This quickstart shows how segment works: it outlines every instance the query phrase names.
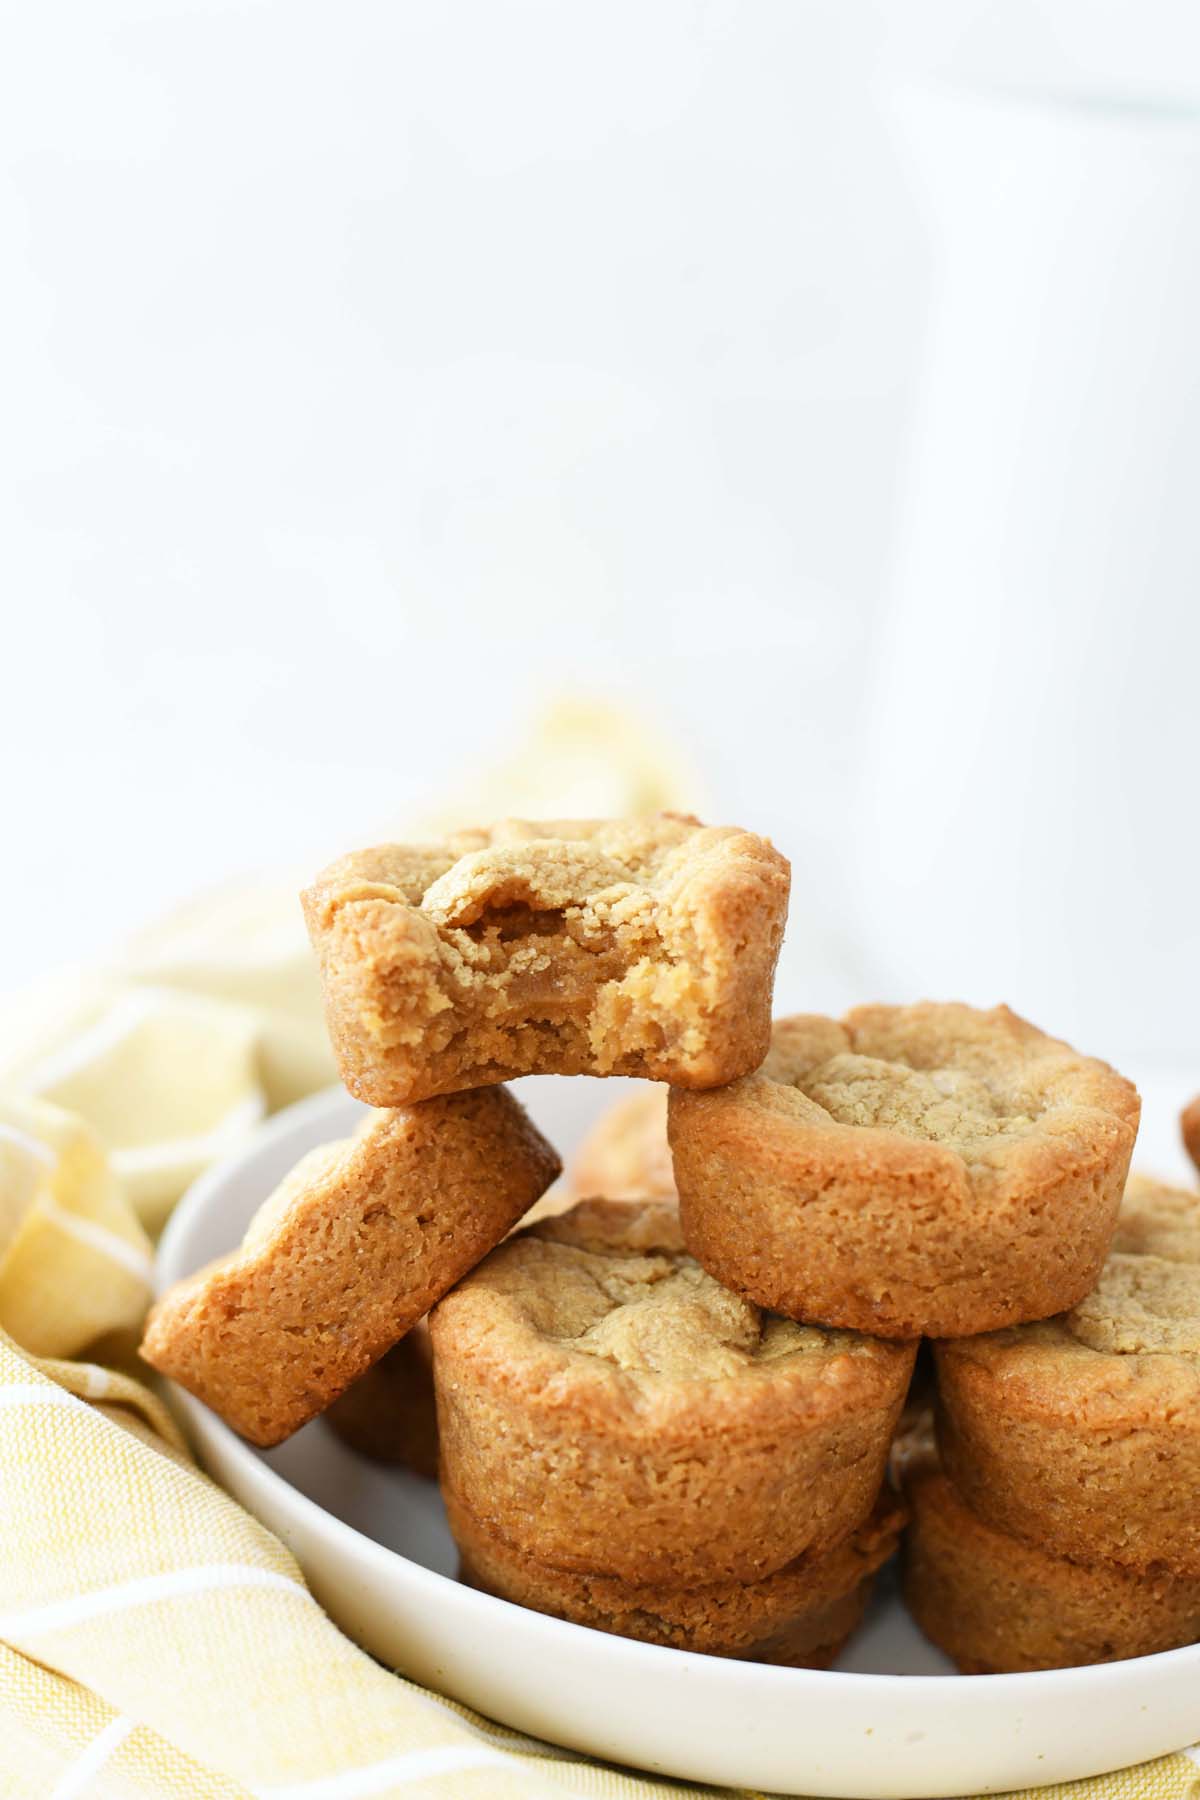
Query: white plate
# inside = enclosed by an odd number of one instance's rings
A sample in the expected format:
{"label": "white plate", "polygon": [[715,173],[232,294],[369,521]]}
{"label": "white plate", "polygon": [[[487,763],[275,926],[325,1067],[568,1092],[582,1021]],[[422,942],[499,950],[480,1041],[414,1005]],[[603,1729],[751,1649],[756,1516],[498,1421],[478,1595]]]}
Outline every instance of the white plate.
{"label": "white plate", "polygon": [[[346,1632],[386,1664],[515,1728],[611,1761],[710,1783],[860,1800],[947,1796],[1064,1781],[1160,1755],[1200,1738],[1200,1646],[1110,1665],[1037,1674],[963,1678],[919,1636],[886,1578],[872,1615],[836,1670],[816,1673],[713,1658],[636,1643],[539,1615],[456,1584],[454,1552],[434,1485],[368,1463],[346,1450],[318,1420],[271,1453],[252,1450],[193,1398],[175,1391],[209,1472],[291,1547],[317,1597]],[[337,1090],[294,1106],[262,1128],[244,1153],[201,1178],[180,1203],[159,1248],[159,1282],[164,1286],[236,1244],[256,1206],[305,1150],[351,1129],[362,1109]],[[568,1152],[584,1123],[615,1096],[618,1084],[536,1078],[515,1086],[558,1148]]]}

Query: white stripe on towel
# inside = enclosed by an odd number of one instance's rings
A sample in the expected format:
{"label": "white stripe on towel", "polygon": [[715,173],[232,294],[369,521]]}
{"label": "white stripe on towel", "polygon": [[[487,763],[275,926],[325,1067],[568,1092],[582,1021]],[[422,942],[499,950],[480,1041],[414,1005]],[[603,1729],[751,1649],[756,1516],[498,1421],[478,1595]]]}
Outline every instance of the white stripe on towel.
{"label": "white stripe on towel", "polygon": [[309,1599],[308,1591],[293,1579],[272,1570],[251,1565],[211,1564],[175,1570],[140,1578],[45,1605],[0,1614],[0,1638],[10,1641],[65,1629],[115,1611],[185,1595],[227,1588],[276,1588]]}
{"label": "white stripe on towel", "polygon": [[64,1232],[98,1253],[117,1263],[145,1285],[151,1286],[154,1263],[149,1253],[105,1227],[71,1212],[47,1195],[41,1202],[42,1215]]}
{"label": "white stripe on towel", "polygon": [[40,1383],[15,1383],[0,1385],[0,1409],[36,1405],[59,1406],[81,1406],[82,1402],[66,1390],[47,1380]]}
{"label": "white stripe on towel", "polygon": [[478,1746],[442,1746],[402,1753],[379,1763],[312,1781],[255,1790],[257,1800],[360,1800],[412,1782],[480,1767],[503,1767],[515,1771],[519,1768],[510,1755]]}
{"label": "white stripe on towel", "polygon": [[83,1752],[63,1773],[51,1791],[48,1800],[76,1800],[87,1792],[92,1780],[136,1727],[135,1720],[119,1714],[92,1740]]}

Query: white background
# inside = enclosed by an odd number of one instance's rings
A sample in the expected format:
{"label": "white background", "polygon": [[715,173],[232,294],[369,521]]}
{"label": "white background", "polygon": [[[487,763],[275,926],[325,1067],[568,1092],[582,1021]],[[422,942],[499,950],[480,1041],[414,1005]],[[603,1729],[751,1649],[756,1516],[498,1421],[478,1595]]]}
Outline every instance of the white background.
{"label": "white background", "polygon": [[[941,244],[896,139],[888,92],[913,71],[1186,105],[1200,64],[1198,15],[1184,7],[795,4],[160,4],[52,0],[11,14],[0,69],[0,294],[5,902],[0,987],[95,950],[183,895],[244,869],[319,862],[415,812],[501,753],[542,703],[565,692],[617,698],[680,745],[711,814],[771,830],[797,867],[783,1002],[790,1008],[932,993],[1014,1003],[1098,1053],[1200,1059],[1197,880],[1194,617],[1158,612],[1134,579],[1106,600],[1161,648],[1121,705],[1131,751],[1169,797],[1148,843],[1128,796],[1101,837],[1073,828],[1072,786],[1089,782],[1074,701],[1055,702],[1038,782],[1064,786],[1060,837],[1078,863],[1052,872],[1014,829],[1031,800],[1018,784],[985,851],[971,838],[972,903],[937,912],[940,868],[958,829],[926,777],[898,814],[924,876],[876,888],[871,862],[880,834],[863,760],[898,631],[892,565]],[[937,679],[883,748],[893,773],[923,747],[963,783],[998,746],[936,741],[942,695],[969,712],[1009,600],[964,593],[961,631],[927,620],[901,647]],[[1171,896],[1157,927],[1152,898],[1133,918],[1120,870]],[[1045,697],[1031,640],[1029,705]],[[1024,675],[1004,675],[1019,714]]]}

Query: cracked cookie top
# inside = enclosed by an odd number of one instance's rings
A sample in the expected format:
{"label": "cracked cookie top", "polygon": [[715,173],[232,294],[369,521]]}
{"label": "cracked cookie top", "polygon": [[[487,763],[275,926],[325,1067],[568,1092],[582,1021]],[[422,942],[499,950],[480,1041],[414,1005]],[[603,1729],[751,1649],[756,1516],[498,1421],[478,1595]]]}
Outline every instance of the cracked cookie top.
{"label": "cracked cookie top", "polygon": [[418,845],[388,844],[349,854],[320,874],[311,891],[334,909],[358,899],[378,898],[417,907],[441,925],[464,927],[478,923],[485,913],[520,906],[540,910],[577,913],[581,921],[626,915],[654,896],[668,895],[689,855],[722,839],[742,835],[730,828],[705,827],[688,815],[664,814],[645,820],[500,821],[489,828],[460,831],[437,843]]}
{"label": "cracked cookie top", "polygon": [[1167,1355],[1200,1357],[1200,1266],[1169,1261],[1154,1255],[1117,1254],[1109,1255],[1096,1289],[1065,1316],[1066,1329],[1084,1346],[1113,1355]]}
{"label": "cracked cookie top", "polygon": [[696,1407],[707,1405],[697,1390],[714,1384],[739,1386],[777,1379],[846,1383],[850,1364],[908,1357],[909,1348],[882,1344],[857,1333],[801,1324],[766,1311],[720,1285],[684,1250],[676,1205],[665,1200],[628,1201],[588,1200],[522,1231],[498,1248],[451,1297],[452,1306],[477,1308],[480,1325],[504,1344],[516,1377],[524,1364],[539,1368],[539,1378],[591,1387],[613,1384],[630,1398],[691,1394]]}
{"label": "cracked cookie top", "polygon": [[1093,1291],[1069,1311],[1043,1321],[1008,1328],[943,1346],[940,1353],[967,1359],[1005,1384],[1005,1403],[1112,1423],[1144,1417],[1188,1417],[1200,1425],[1200,1195],[1135,1175],[1128,1183],[1112,1248]]}
{"label": "cracked cookie top", "polygon": [[961,1004],[924,1003],[907,1007],[865,1006],[851,1011],[842,1022],[806,1014],[777,1022],[762,1074],[779,1089],[774,1101],[807,1123],[857,1129],[943,1147],[970,1165],[995,1165],[1011,1147],[1042,1135],[1052,1137],[1071,1125],[1085,1128],[1090,1118],[1102,1130],[1114,1123],[1132,1132],[1140,1109],[1134,1087],[1100,1061],[1082,1056],[1001,1006],[986,1012]]}
{"label": "cracked cookie top", "polygon": [[1151,1256],[1173,1262],[1200,1264],[1200,1198],[1195,1191],[1173,1187],[1145,1175],[1132,1174],[1127,1182],[1111,1248],[1116,1253]]}
{"label": "cracked cookie top", "polygon": [[631,1220],[629,1203],[589,1202],[559,1218],[546,1221],[515,1247],[496,1274],[497,1285],[517,1299],[534,1331],[575,1354],[599,1357],[627,1373],[707,1381],[739,1376],[781,1357],[853,1346],[852,1334],[821,1331],[766,1312],[718,1284],[684,1251],[676,1209],[668,1203],[640,1208]]}
{"label": "cracked cookie top", "polygon": [[1200,1377],[1200,1195],[1136,1175],[1128,1182],[1111,1250],[1094,1291],[1063,1317],[1066,1330],[1087,1348],[1119,1356],[1182,1356],[1197,1359],[1197,1373]]}

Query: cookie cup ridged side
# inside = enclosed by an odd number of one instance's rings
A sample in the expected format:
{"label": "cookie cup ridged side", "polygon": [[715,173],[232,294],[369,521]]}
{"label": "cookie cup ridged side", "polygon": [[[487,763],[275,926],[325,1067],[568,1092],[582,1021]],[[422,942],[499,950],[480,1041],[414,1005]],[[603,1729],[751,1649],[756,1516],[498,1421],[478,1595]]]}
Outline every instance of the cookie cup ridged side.
{"label": "cookie cup ridged side", "polygon": [[431,1349],[427,1325],[422,1320],[335,1401],[324,1414],[325,1423],[344,1444],[372,1461],[405,1467],[431,1481],[437,1477],[437,1432]]}
{"label": "cookie cup ridged side", "polygon": [[862,1617],[870,1594],[871,1577],[896,1549],[905,1515],[898,1503],[885,1493],[863,1526],[828,1551],[811,1553],[754,1583],[723,1582],[691,1587],[636,1583],[559,1569],[533,1559],[489,1532],[448,1487],[445,1496],[448,1519],[462,1558],[462,1579],[515,1603],[606,1632],[699,1653],[808,1666],[825,1666],[837,1653]]}
{"label": "cookie cup ridged side", "polygon": [[[537,1247],[521,1249],[539,1233],[572,1232],[577,1218],[610,1220],[613,1233],[636,1232],[638,1218],[677,1223],[673,1207],[589,1202],[508,1241],[438,1306],[432,1317],[442,1478],[489,1533],[527,1555],[565,1570],[612,1575],[634,1582],[694,1583],[759,1580],[807,1551],[832,1545],[862,1522],[873,1507],[915,1356],[915,1347],[834,1334],[816,1349],[718,1380],[636,1375],[599,1355],[584,1354],[539,1332],[520,1294],[505,1290],[516,1256],[536,1259]],[[547,1273],[533,1267],[529,1292],[544,1296]]]}
{"label": "cookie cup ridged side", "polygon": [[1058,1557],[995,1529],[969,1508],[945,1475],[927,1466],[904,1484],[913,1515],[905,1538],[903,1584],[907,1606],[923,1632],[967,1674],[1015,1672],[1080,1666],[1156,1653],[1192,1642],[1200,1635],[1200,1581],[1167,1574],[1144,1575],[1111,1565],[1086,1565]]}
{"label": "cookie cup ridged side", "polygon": [[140,1355],[155,1368],[188,1389],[254,1444],[274,1445],[324,1410],[388,1350],[519,1221],[561,1171],[558,1157],[506,1088],[440,1098],[412,1108],[377,1111],[366,1117],[353,1137],[310,1151],[259,1208],[239,1249],[177,1282],[162,1295],[148,1316]]}
{"label": "cookie cup ridged side", "polygon": [[1118,1213],[1134,1139],[1133,1126],[1097,1108],[1067,1108],[1036,1137],[1011,1145],[971,1167],[951,1148],[888,1131],[837,1124],[792,1089],[761,1072],[712,1092],[671,1091],[669,1133],[685,1239],[691,1252],[716,1279],[760,1304],[791,1317],[889,1337],[962,1336],[1056,1313],[1089,1293],[1103,1264]]}
{"label": "cookie cup ridged side", "polygon": [[937,1431],[944,1467],[974,1511],[1000,1529],[1066,1557],[1111,1562],[1144,1571],[1157,1565],[1200,1578],[1200,1360],[1169,1356],[1104,1354],[1074,1340],[1061,1320],[936,1346],[939,1396]]}

